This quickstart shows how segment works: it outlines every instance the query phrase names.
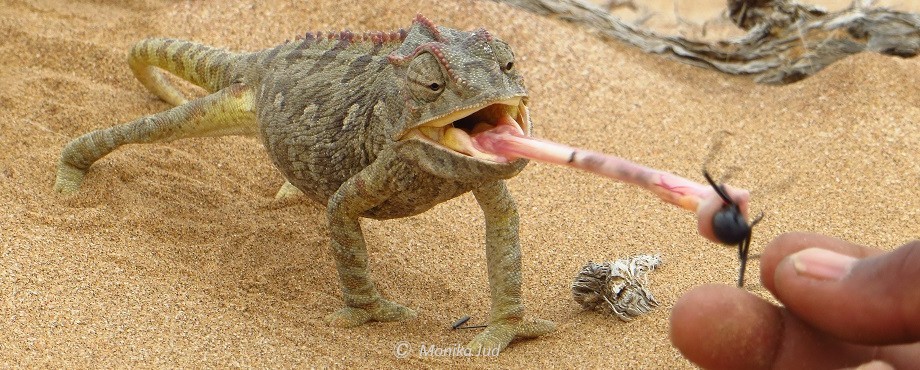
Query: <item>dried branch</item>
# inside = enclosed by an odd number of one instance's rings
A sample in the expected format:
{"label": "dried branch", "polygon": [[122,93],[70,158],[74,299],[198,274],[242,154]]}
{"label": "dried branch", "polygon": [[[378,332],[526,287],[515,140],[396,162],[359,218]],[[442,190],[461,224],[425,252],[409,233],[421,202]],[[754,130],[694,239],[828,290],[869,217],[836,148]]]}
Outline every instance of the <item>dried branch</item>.
{"label": "dried branch", "polygon": [[538,14],[556,17],[594,29],[604,36],[631,44],[648,53],[667,55],[686,63],[730,74],[752,76],[758,83],[783,84],[798,81],[849,55],[866,51],[902,57],[913,57],[920,53],[920,15],[881,8],[869,8],[871,1],[857,0],[850,8],[837,12],[827,12],[819,8],[786,0],[728,0],[729,15],[734,23],[749,32],[741,38],[710,43],[692,41],[678,36],[664,36],[627,24],[595,5],[582,0],[493,0],[520,7]]}

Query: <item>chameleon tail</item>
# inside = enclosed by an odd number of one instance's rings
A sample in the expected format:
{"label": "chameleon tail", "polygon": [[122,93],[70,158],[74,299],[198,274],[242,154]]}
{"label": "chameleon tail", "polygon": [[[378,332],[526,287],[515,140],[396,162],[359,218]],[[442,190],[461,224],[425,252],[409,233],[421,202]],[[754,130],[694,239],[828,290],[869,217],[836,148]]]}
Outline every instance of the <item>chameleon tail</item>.
{"label": "chameleon tail", "polygon": [[176,106],[186,103],[187,99],[176,89],[160,71],[152,67],[158,67],[207,90],[212,93],[217,91],[231,84],[230,77],[230,69],[238,55],[221,49],[186,41],[167,39],[147,39],[137,43],[129,52],[129,64],[137,79],[152,92],[165,101]]}

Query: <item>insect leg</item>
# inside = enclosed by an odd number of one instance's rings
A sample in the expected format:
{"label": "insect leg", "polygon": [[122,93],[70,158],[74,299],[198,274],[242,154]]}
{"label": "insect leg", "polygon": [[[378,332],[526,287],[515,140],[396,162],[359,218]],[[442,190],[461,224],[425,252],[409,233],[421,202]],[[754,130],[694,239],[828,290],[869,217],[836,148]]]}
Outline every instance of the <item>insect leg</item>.
{"label": "insect leg", "polygon": [[715,190],[720,197],[728,204],[735,204],[733,200],[729,198],[723,187],[721,185],[717,185],[707,171],[703,171],[704,176],[708,182]]}

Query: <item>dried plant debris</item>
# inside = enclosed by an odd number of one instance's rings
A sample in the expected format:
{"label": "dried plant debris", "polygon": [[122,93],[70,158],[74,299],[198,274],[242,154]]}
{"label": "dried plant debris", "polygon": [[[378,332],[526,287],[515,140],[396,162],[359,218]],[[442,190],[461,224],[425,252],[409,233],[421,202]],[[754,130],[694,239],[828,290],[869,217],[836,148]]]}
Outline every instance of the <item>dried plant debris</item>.
{"label": "dried plant debris", "polygon": [[686,63],[729,74],[752,76],[758,83],[775,84],[786,84],[806,78],[846,56],[866,51],[901,57],[913,57],[920,53],[920,14],[873,7],[870,0],[855,0],[849,8],[834,12],[788,0],[727,0],[728,12],[732,22],[747,33],[740,38],[710,43],[693,41],[682,37],[660,35],[635,25],[630,25],[614,16],[604,9],[585,0],[493,0],[520,7],[537,14],[552,16],[593,29],[603,36],[633,45],[647,53],[662,54]]}
{"label": "dried plant debris", "polygon": [[640,315],[646,313],[659,304],[647,287],[648,283],[647,273],[653,270],[662,262],[658,255],[639,255],[634,257],[599,264],[591,262],[584,266],[571,285],[574,299],[586,309],[613,314],[621,320],[627,322]]}

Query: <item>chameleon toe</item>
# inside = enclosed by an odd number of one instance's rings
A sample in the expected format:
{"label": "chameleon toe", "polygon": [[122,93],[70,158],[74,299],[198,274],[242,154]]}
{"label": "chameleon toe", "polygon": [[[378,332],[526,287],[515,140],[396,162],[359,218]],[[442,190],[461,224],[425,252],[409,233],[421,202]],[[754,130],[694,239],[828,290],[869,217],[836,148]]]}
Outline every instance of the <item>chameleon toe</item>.
{"label": "chameleon toe", "polygon": [[479,334],[470,342],[465,347],[474,353],[484,353],[493,351],[497,348],[500,351],[507,347],[510,342],[516,338],[534,338],[551,332],[555,330],[555,324],[551,321],[539,319],[532,319],[511,323],[498,323],[489,325],[483,332]]}
{"label": "chameleon toe", "polygon": [[345,307],[325,317],[324,321],[330,326],[347,328],[359,326],[371,321],[382,322],[404,321],[418,317],[416,312],[402,305],[389,301],[381,299],[372,305],[373,307],[362,308],[354,307]]}
{"label": "chameleon toe", "polygon": [[357,327],[371,320],[371,314],[366,310],[360,308],[348,307],[340,309],[333,313],[326,316],[324,320],[329,326],[345,328]]}
{"label": "chameleon toe", "polygon": [[373,319],[375,321],[382,322],[403,321],[415,318],[417,314],[415,311],[404,306],[387,300],[380,300],[377,308],[372,311]]}
{"label": "chameleon toe", "polygon": [[533,319],[531,320],[526,320],[518,325],[518,331],[517,336],[523,338],[535,338],[556,330],[556,325],[552,321],[540,319]]}

